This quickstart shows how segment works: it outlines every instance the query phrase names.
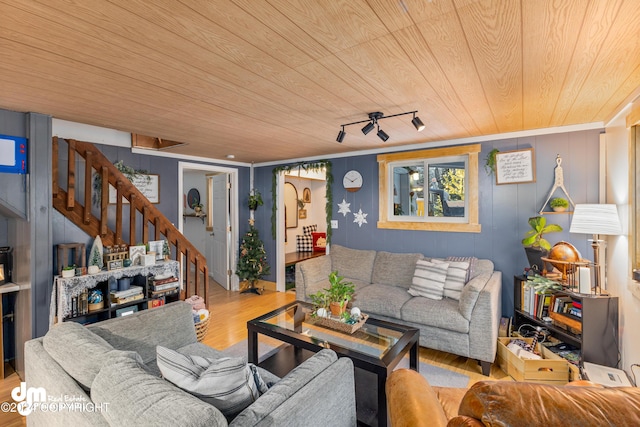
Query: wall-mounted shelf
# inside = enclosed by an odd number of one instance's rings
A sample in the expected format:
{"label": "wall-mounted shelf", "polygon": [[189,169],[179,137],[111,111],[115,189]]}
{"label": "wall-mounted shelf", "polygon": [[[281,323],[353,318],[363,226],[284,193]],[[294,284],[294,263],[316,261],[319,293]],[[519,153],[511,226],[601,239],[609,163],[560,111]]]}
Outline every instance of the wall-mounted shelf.
{"label": "wall-mounted shelf", "polygon": [[206,216],[206,213],[197,214],[194,213],[190,214],[183,214],[183,217],[186,222],[186,218],[200,218],[204,224]]}

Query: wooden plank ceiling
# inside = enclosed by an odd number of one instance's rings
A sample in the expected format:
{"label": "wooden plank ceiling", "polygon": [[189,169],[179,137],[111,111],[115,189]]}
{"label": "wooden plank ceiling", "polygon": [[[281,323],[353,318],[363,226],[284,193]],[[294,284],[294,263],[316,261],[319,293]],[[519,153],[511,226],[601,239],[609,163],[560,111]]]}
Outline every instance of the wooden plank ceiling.
{"label": "wooden plank ceiling", "polygon": [[[220,159],[232,153],[239,162],[263,162],[523,130],[607,121],[637,94],[640,87],[640,12],[637,1],[607,0],[211,0],[0,0],[0,108],[43,113],[57,118],[188,143],[168,151]],[[359,126],[348,126],[343,144],[335,142],[341,124],[366,119],[368,112],[379,111],[389,115],[417,109],[426,129],[418,134],[407,116],[382,120],[379,125],[391,137],[385,144],[372,132],[363,136]]]}

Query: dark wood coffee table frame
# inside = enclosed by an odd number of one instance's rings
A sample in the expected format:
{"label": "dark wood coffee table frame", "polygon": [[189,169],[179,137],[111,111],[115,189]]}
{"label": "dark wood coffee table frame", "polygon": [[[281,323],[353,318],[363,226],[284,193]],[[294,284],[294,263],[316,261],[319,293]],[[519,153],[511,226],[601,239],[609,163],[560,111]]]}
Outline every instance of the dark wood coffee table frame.
{"label": "dark wood coffee table frame", "polygon": [[[248,334],[248,359],[250,363],[256,364],[282,377],[313,354],[325,348],[329,348],[335,351],[339,357],[349,357],[353,362],[355,367],[374,374],[377,379],[377,426],[387,426],[387,411],[385,386],[387,377],[399,363],[407,352],[409,352],[410,368],[419,372],[418,358],[419,354],[419,329],[406,326],[369,317],[366,324],[402,332],[402,336],[396,344],[392,346],[382,358],[367,355],[333,343],[321,342],[317,339],[267,323],[262,322],[286,311],[297,304],[312,307],[308,303],[295,301],[266,314],[247,322]],[[292,345],[290,348],[281,350],[266,360],[258,364],[258,334],[262,334]],[[369,389],[373,384],[357,384],[356,388]],[[304,315],[300,309],[300,325],[304,319]],[[356,375],[356,381],[366,376]]]}

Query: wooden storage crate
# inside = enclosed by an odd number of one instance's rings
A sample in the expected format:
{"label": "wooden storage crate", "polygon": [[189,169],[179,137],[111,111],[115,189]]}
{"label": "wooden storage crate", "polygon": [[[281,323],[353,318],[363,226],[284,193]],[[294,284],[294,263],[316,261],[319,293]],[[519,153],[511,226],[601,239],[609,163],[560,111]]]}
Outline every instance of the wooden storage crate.
{"label": "wooden storage crate", "polygon": [[[570,373],[569,362],[561,358],[547,358],[539,360],[526,360],[517,356],[506,347],[513,338],[501,337],[498,340],[497,358],[500,368],[515,380],[555,385],[564,385],[569,381]],[[547,357],[547,353],[552,353],[538,343],[537,349],[542,352],[543,357]],[[528,343],[532,342],[534,338],[518,338]]]}

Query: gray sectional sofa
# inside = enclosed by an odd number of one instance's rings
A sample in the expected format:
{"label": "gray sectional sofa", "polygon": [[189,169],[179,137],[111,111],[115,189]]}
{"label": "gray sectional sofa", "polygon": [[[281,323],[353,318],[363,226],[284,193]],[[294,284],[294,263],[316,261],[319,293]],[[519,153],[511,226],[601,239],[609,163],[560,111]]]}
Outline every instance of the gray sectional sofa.
{"label": "gray sectional sofa", "polygon": [[471,275],[461,291],[459,300],[448,298],[436,300],[420,296],[413,296],[408,291],[412,284],[417,261],[426,258],[420,253],[392,253],[380,251],[351,249],[338,245],[331,245],[330,252],[327,256],[307,260],[296,264],[296,296],[298,300],[310,301],[309,295],[329,286],[328,276],[331,271],[336,271],[355,284],[356,292],[352,305],[360,308],[362,312],[378,318],[415,327],[420,330],[420,346],[435,349],[478,360],[482,366],[482,373],[488,376],[496,355],[499,322],[501,315],[501,272],[494,270],[493,262],[485,259],[477,259]]}
{"label": "gray sectional sofa", "polygon": [[160,377],[156,359],[156,346],[161,345],[183,354],[214,358],[225,357],[224,353],[197,342],[190,305],[181,301],[130,315],[101,322],[86,327],[68,322],[53,326],[45,337],[28,341],[25,346],[26,388],[42,388],[46,393],[46,404],[65,402],[77,404],[74,409],[47,406],[37,408],[27,416],[27,426],[274,426],[290,426],[313,425],[319,420],[326,421],[326,425],[345,426],[356,426],[354,371],[352,361],[347,358],[338,359],[334,351],[324,349],[297,367],[282,379],[259,368],[262,378],[273,386],[230,421],[213,406],[182,390]]}

